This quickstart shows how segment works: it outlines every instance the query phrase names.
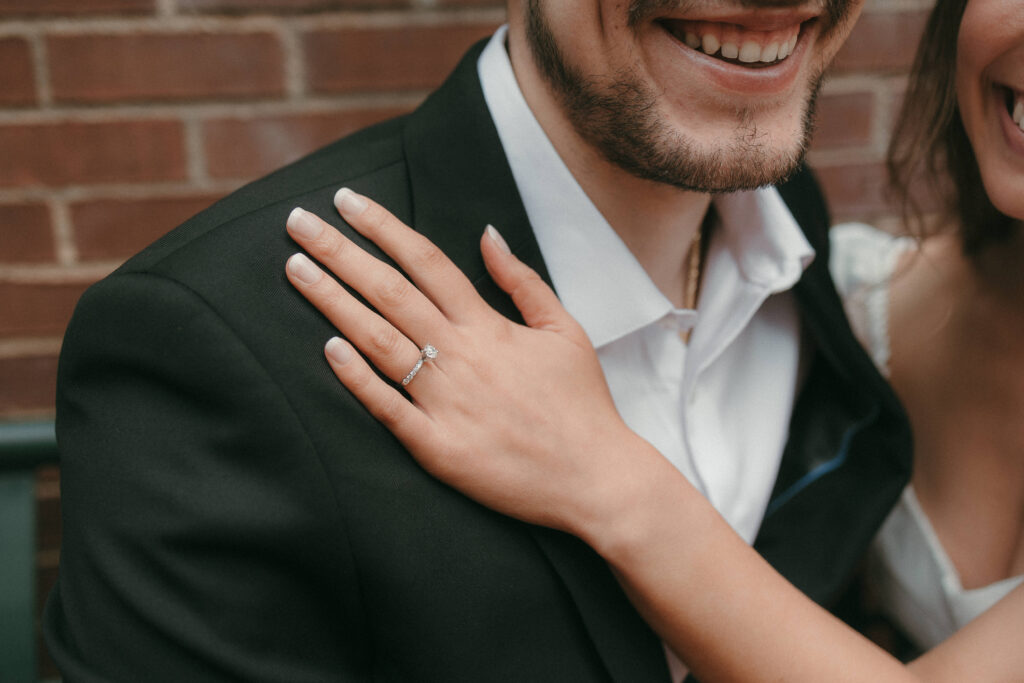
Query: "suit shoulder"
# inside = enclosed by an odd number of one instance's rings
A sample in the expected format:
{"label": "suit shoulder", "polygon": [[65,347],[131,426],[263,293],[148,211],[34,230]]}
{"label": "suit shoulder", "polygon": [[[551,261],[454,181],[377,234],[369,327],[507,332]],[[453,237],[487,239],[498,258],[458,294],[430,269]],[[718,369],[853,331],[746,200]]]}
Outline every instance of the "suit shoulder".
{"label": "suit shoulder", "polygon": [[403,116],[363,129],[315,151],[238,189],[177,227],[130,259],[118,269],[118,273],[145,271],[156,268],[207,241],[217,241],[217,234],[239,223],[247,224],[247,241],[261,239],[260,227],[283,232],[284,224],[278,215],[286,205],[287,211],[300,204],[311,210],[316,210],[322,202],[320,195],[329,194],[344,185],[358,185],[366,178],[404,174],[402,132],[407,117]]}

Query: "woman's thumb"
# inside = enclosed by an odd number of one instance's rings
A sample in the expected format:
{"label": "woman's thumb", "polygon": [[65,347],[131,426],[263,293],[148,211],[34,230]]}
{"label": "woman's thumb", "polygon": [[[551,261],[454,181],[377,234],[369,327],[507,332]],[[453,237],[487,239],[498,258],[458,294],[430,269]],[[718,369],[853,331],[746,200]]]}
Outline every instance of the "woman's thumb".
{"label": "woman's thumb", "polygon": [[481,250],[486,267],[495,283],[511,297],[527,325],[534,328],[562,330],[566,329],[566,321],[571,319],[552,290],[533,269],[522,262],[514,255],[498,231],[493,226],[488,225],[481,240]]}

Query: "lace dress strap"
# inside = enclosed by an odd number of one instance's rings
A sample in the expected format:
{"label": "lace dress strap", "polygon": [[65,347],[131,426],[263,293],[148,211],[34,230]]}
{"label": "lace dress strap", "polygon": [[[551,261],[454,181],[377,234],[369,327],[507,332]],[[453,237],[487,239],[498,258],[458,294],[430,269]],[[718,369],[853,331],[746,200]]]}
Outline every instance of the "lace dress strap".
{"label": "lace dress strap", "polygon": [[855,335],[868,352],[883,375],[888,377],[890,352],[888,325],[889,297],[889,282],[902,254],[915,248],[915,241],[908,237],[898,237],[863,223],[847,223],[834,226],[830,233],[831,256],[829,266]]}

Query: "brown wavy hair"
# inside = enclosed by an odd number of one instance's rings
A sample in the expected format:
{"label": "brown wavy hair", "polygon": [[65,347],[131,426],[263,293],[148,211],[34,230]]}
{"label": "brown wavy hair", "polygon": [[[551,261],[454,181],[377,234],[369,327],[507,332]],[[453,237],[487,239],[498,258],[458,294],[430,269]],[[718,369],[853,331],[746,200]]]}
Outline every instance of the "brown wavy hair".
{"label": "brown wavy hair", "polygon": [[[1006,240],[1014,228],[1014,221],[995,208],[984,189],[977,161],[964,128],[958,106],[955,85],[958,31],[968,0],[937,0],[926,26],[911,72],[907,91],[888,151],[887,164],[892,192],[901,204],[905,223],[910,231],[921,239],[941,228],[952,228],[959,232],[965,254],[973,257],[988,245]],[[915,189],[920,182],[931,197],[940,199],[940,215],[937,227],[927,227],[925,201]]]}

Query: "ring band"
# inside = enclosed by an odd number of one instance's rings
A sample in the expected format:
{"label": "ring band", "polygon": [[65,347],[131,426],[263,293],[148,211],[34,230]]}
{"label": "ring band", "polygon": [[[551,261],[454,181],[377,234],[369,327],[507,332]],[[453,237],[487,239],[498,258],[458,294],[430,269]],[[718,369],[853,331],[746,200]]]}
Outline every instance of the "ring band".
{"label": "ring band", "polygon": [[422,367],[426,360],[432,360],[437,358],[438,350],[433,346],[428,344],[421,349],[419,358],[416,362],[411,370],[401,382],[402,386],[406,386],[411,382]]}

